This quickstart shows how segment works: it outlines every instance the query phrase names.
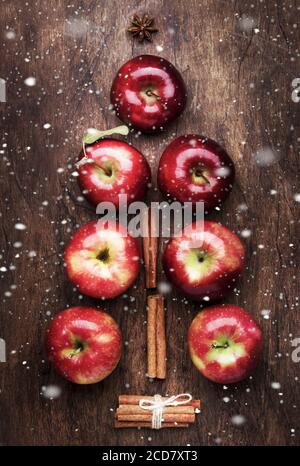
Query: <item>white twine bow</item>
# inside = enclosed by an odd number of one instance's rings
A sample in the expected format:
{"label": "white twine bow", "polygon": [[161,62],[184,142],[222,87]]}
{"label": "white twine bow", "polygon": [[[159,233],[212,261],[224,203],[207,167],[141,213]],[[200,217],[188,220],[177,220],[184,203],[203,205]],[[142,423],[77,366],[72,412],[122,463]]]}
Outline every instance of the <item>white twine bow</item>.
{"label": "white twine bow", "polygon": [[[165,407],[170,406],[174,406],[183,405],[189,403],[192,399],[192,395],[188,393],[184,393],[175,396],[175,395],[163,400],[159,394],[154,395],[154,400],[141,399],[139,402],[139,407],[145,410],[152,411],[152,429],[160,429],[162,425],[163,419],[163,412]],[[178,400],[183,397],[185,399]]]}

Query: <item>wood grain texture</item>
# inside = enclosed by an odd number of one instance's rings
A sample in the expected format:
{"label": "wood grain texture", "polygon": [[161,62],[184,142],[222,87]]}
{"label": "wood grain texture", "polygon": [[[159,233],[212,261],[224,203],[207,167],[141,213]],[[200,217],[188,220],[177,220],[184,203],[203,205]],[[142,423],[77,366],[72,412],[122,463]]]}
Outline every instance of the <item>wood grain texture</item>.
{"label": "wood grain texture", "polygon": [[[1,49],[0,76],[7,81],[7,104],[1,103],[1,268],[1,299],[0,336],[7,341],[8,361],[0,364],[0,442],[4,444],[37,445],[216,445],[291,445],[300,443],[299,424],[300,364],[292,361],[292,340],[300,335],[299,292],[299,206],[293,197],[299,191],[299,139],[300,105],[291,100],[292,80],[299,76],[299,5],[297,1],[164,0],[132,1],[102,0],[42,1],[1,0]],[[81,196],[73,171],[83,132],[89,127],[108,128],[120,123],[109,107],[110,84],[117,70],[123,62],[141,53],[159,53],[178,67],[186,81],[189,95],[187,108],[180,119],[161,135],[128,138],[146,156],[152,168],[155,187],[156,169],[162,151],[175,136],[191,132],[204,134],[224,145],[236,164],[237,177],[233,192],[220,211],[210,215],[236,231],[251,230],[251,236],[245,239],[247,251],[246,269],[237,290],[226,301],[244,306],[257,318],[264,331],[265,343],[263,359],[253,377],[242,383],[227,388],[210,383],[197,373],[187,355],[186,331],[199,306],[187,302],[173,290],[166,299],[168,374],[166,381],[150,382],[146,377],[146,294],[143,270],[132,289],[125,295],[109,302],[101,302],[79,295],[67,280],[62,257],[65,244],[76,227],[95,217],[94,210]],[[45,330],[52,316],[62,309],[79,303],[96,306],[111,313],[120,325],[126,342],[120,365],[108,379],[94,386],[75,386],[61,379],[44,360],[43,341]],[[201,413],[195,424],[187,429],[145,433],[134,429],[114,430],[114,413],[119,393],[144,394],[190,392],[201,401]],[[159,31],[152,44],[138,44],[127,37],[125,30],[132,13],[145,11],[154,14]],[[279,161],[269,167],[259,167],[252,155],[265,146],[281,152]],[[41,396],[43,388],[52,384],[59,386],[62,394],[54,401]],[[236,415],[244,416],[246,422],[238,427],[231,420]],[[37,78],[35,87],[25,86],[24,79],[30,76]],[[147,199],[160,199],[158,191],[152,188]],[[13,228],[18,221],[27,225],[23,232]],[[270,310],[270,319],[264,319],[260,312],[265,309]],[[159,281],[165,280],[159,259]],[[280,389],[271,388],[274,381],[280,383]],[[157,44],[164,48],[160,53],[156,49]],[[45,123],[51,124],[51,128],[43,129]],[[160,240],[160,254],[165,245]]]}

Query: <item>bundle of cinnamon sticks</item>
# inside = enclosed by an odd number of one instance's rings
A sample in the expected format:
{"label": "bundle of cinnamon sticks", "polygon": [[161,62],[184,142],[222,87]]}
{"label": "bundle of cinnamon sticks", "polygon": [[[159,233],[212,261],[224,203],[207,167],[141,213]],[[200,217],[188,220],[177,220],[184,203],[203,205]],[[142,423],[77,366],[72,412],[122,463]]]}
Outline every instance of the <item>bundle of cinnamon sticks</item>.
{"label": "bundle of cinnamon sticks", "polygon": [[[152,414],[150,411],[146,411],[139,406],[140,400],[148,400],[154,402],[154,396],[130,395],[119,395],[119,406],[116,411],[115,416],[115,428],[152,428]],[[165,406],[163,413],[163,420],[161,428],[186,428],[190,424],[195,422],[195,413],[199,412],[200,404],[200,400],[192,400],[185,405],[175,406]],[[163,396],[162,400],[167,400],[167,398]]]}

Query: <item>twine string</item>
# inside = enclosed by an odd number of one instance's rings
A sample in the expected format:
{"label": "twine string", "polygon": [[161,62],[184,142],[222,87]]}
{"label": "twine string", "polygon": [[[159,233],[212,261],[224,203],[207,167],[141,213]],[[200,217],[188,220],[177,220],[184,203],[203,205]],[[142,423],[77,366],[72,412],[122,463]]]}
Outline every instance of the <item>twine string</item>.
{"label": "twine string", "polygon": [[182,394],[174,395],[170,397],[165,400],[158,394],[154,395],[154,400],[150,400],[142,399],[139,402],[139,407],[143,409],[148,411],[152,411],[152,429],[160,429],[162,426],[163,418],[163,414],[165,407],[183,405],[189,403],[192,399],[192,395],[188,393],[184,393]]}

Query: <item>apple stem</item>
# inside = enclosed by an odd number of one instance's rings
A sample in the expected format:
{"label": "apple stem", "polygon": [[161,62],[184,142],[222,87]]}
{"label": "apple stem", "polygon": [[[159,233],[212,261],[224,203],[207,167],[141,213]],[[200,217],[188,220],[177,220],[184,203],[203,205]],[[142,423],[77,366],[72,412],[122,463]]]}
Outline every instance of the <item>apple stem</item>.
{"label": "apple stem", "polygon": [[75,346],[74,350],[70,353],[70,356],[73,357],[75,356],[84,350],[84,345],[81,341],[77,340],[75,342]]}
{"label": "apple stem", "polygon": [[82,157],[79,161],[75,163],[76,168],[78,169],[83,165],[87,163],[94,163],[93,159],[92,159],[88,157],[86,152],[85,145],[84,141],[83,140],[82,145],[84,157]]}
{"label": "apple stem", "polygon": [[156,97],[156,98],[159,102],[160,98],[156,93],[149,89],[146,91],[146,95],[149,97],[153,97],[152,96]]}
{"label": "apple stem", "polygon": [[[78,170],[82,165],[88,164],[86,163],[95,164],[95,161],[87,156],[85,147],[85,143],[83,141],[83,149],[84,157],[78,161],[75,165]],[[103,171],[106,176],[111,177],[112,175],[112,170],[110,169],[108,169],[102,166],[97,163],[97,167]]]}
{"label": "apple stem", "polygon": [[84,158],[88,158],[86,152],[85,146],[85,142],[83,140],[82,142],[84,157]]}
{"label": "apple stem", "polygon": [[200,168],[197,168],[195,171],[195,176],[197,177],[201,177],[206,183],[210,184],[210,183],[209,179],[205,176]]}
{"label": "apple stem", "polygon": [[82,351],[81,348],[79,348],[75,349],[71,354],[71,358],[72,357],[78,354]]}
{"label": "apple stem", "polygon": [[97,164],[98,167],[104,172],[106,176],[110,177],[112,176],[112,172],[111,170]]}

